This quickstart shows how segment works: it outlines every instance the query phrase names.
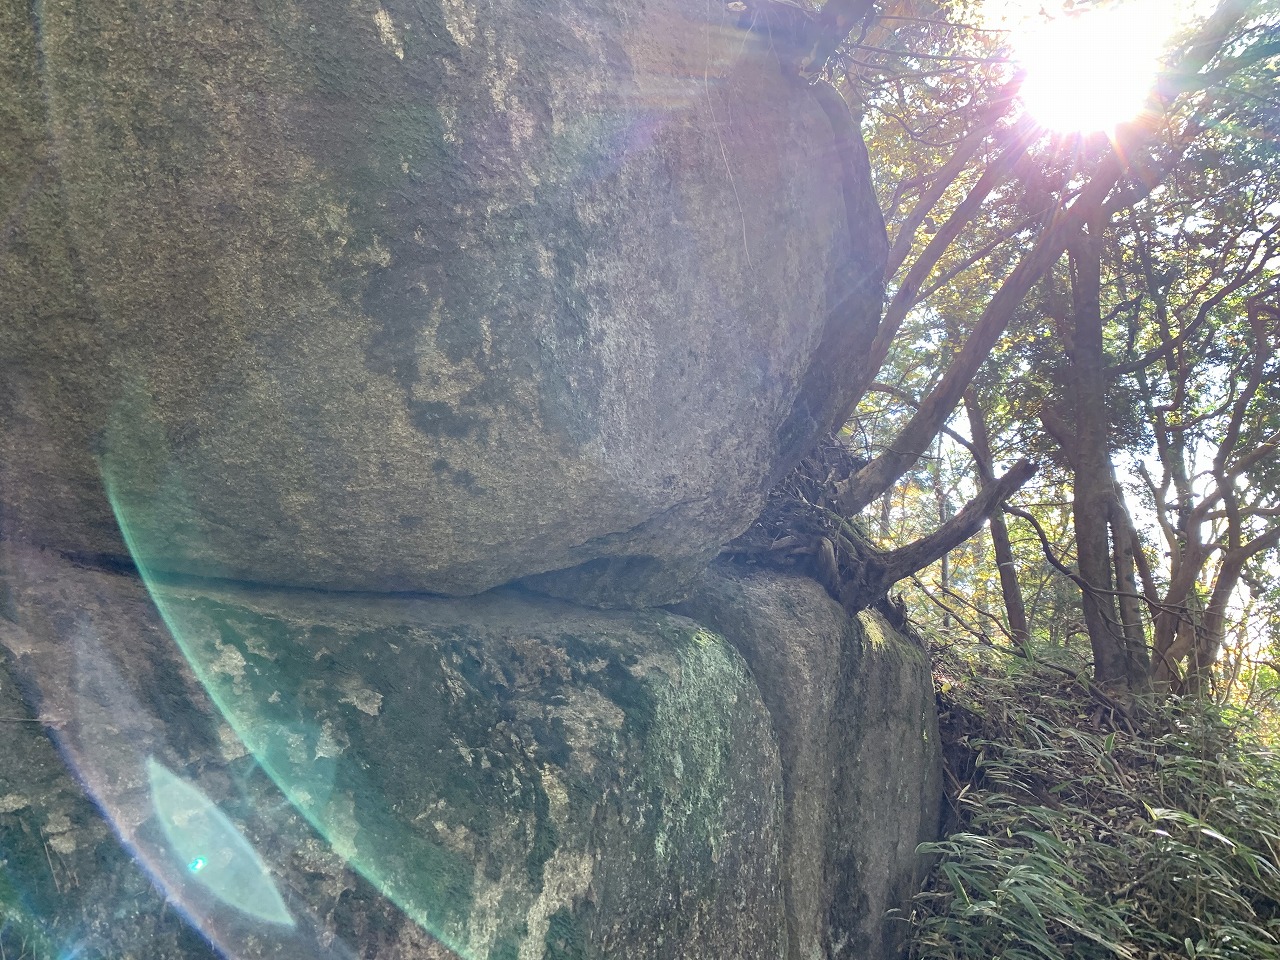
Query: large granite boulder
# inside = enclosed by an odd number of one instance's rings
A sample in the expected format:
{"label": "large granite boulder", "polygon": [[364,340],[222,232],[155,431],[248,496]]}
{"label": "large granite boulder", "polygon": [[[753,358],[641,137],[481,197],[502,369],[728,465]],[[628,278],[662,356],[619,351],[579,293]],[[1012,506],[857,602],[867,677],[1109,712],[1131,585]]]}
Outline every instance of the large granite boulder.
{"label": "large granite boulder", "polygon": [[773,720],[782,760],[785,804],[783,854],[789,960],[881,960],[897,956],[907,933],[904,907],[922,883],[929,864],[915,852],[918,844],[937,839],[943,804],[942,761],[930,666],[926,652],[869,609],[850,619],[819,585],[803,576],[716,564],[680,609],[729,639],[748,661]]}
{"label": "large granite boulder", "polygon": [[537,587],[608,605],[667,600],[758,513],[767,489],[848,404],[839,372],[868,343],[879,313],[884,237],[863,156],[844,149],[810,90],[781,74],[765,39],[743,34],[719,2],[610,0],[272,0],[160,6],[125,0],[31,6],[0,3],[0,378],[0,533],[82,555],[124,555],[112,508],[150,568],[277,584],[470,595],[517,578],[576,568]]}
{"label": "large granite boulder", "polygon": [[[942,792],[931,681],[924,653],[870,611],[853,620],[805,577],[716,565],[677,614],[596,612],[506,589],[468,600],[377,598],[156,581],[150,594],[136,577],[78,567],[49,552],[0,543],[0,706],[12,728],[0,768],[0,836],[13,895],[22,903],[11,930],[117,957],[160,943],[174,960],[207,956],[175,913],[169,923],[115,835],[218,950],[237,957],[509,960],[702,957],[706,960],[892,960],[906,930],[888,911],[905,907],[927,867],[915,846],[936,836]],[[187,875],[193,860],[165,830],[180,819],[157,803],[175,780],[199,788],[258,852],[264,863],[239,881],[269,879],[290,919],[233,906]],[[90,797],[84,798],[44,738],[47,732]]]}
{"label": "large granite boulder", "polygon": [[[353,957],[494,960],[781,958],[784,950],[781,771],[770,719],[741,657],[720,637],[676,614],[593,611],[507,590],[464,601],[357,597],[172,583],[144,586],[136,577],[77,567],[47,552],[15,547],[0,551],[0,700],[8,727],[0,772],[0,846],[8,861],[0,881],[0,913],[13,914],[13,931],[91,956],[203,958],[208,950],[181,932],[183,915],[225,956],[321,960]],[[88,804],[48,767],[57,756],[39,741],[44,729],[139,865],[131,868]],[[144,867],[177,909],[167,927],[137,867]],[[34,723],[27,724],[9,676],[19,678]]]}

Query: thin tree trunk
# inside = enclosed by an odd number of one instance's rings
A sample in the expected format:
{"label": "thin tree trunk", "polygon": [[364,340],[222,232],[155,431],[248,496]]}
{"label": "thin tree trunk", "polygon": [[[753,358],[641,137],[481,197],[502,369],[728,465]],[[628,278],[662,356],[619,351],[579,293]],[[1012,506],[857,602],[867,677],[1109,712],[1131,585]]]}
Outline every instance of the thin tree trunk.
{"label": "thin tree trunk", "polygon": [[1222,561],[1201,621],[1201,629],[1196,632],[1196,642],[1189,658],[1184,681],[1184,692],[1197,695],[1205,689],[1212,665],[1218,658],[1225,643],[1228,605],[1240,581],[1245,563],[1260,552],[1271,549],[1280,544],[1280,528],[1274,528],[1227,552]]}
{"label": "thin tree trunk", "polygon": [[[1026,650],[1030,639],[1029,628],[1024,600],[1018,577],[1008,530],[1002,511],[996,511],[990,517],[989,524],[1010,637],[1020,649]],[[970,387],[964,398],[969,421],[975,459],[981,488],[985,489],[994,481],[993,458],[988,427],[974,390]]]}
{"label": "thin tree trunk", "polygon": [[[950,518],[946,496],[942,484],[942,447],[940,434],[937,449],[937,454],[931,470],[939,528],[943,528]],[[950,550],[940,558],[939,584],[944,593],[950,593]],[[942,626],[945,631],[951,627],[951,614],[944,606]]]}
{"label": "thin tree trunk", "polygon": [[1117,486],[1114,482],[1109,522],[1111,531],[1118,596],[1117,600],[1122,632],[1125,644],[1126,672],[1131,689],[1144,693],[1150,684],[1150,660],[1146,640],[1142,601],[1135,574],[1135,554],[1141,549],[1132,535],[1132,528]]}
{"label": "thin tree trunk", "polygon": [[1182,528],[1187,535],[1182,543],[1176,544],[1173,553],[1173,576],[1154,619],[1153,640],[1154,653],[1152,669],[1153,679],[1157,685],[1170,686],[1180,681],[1181,673],[1178,664],[1194,647],[1194,624],[1191,620],[1191,602],[1197,586],[1197,576],[1206,561],[1209,550],[1201,543],[1198,526]]}
{"label": "thin tree trunk", "polygon": [[880,534],[880,539],[882,542],[888,540],[891,532],[892,489],[884,494],[880,501],[881,505],[879,526]]}
{"label": "thin tree trunk", "polygon": [[1078,571],[1086,585],[1082,596],[1084,616],[1094,658],[1095,680],[1101,684],[1126,684],[1129,678],[1125,641],[1115,600],[1108,522],[1112,499],[1111,480],[1113,472],[1108,449],[1108,421],[1105,408],[1106,378],[1100,303],[1101,225],[1096,218],[1072,241],[1070,256],[1074,326],[1069,371],[1075,417],[1073,522],[1075,527]]}
{"label": "thin tree trunk", "polygon": [[[841,510],[847,515],[855,515],[887,489],[915,464],[941,429],[1037,278],[1057,260],[1061,252],[1061,243],[1054,228],[1048,228],[1037,244],[1011,272],[991,299],[975,327],[937,385],[921,403],[909,422],[898,433],[885,451],[847,480],[838,485]],[[854,376],[869,384],[872,376]]]}

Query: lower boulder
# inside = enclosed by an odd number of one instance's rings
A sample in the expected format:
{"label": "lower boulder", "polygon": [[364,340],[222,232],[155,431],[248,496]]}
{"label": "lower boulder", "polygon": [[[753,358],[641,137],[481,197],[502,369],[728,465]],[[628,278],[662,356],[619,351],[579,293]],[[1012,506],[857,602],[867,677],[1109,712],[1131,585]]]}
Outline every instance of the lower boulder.
{"label": "lower boulder", "polygon": [[[1,543],[0,639],[32,709],[134,857],[209,940],[230,957],[320,957],[362,955],[510,960],[580,957],[782,957],[781,768],[770,720],[741,657],[720,637],[675,613],[606,613],[505,590],[466,600],[392,598],[159,582],[75,566],[55,555]],[[155,924],[137,900],[76,902],[69,888],[48,903],[48,913],[79,914],[54,931],[111,956],[145,949]],[[48,835],[48,812],[34,797],[0,804],[0,844]],[[69,824],[58,863],[88,879],[101,844],[76,840],[89,827]],[[33,839],[31,862],[13,863],[18,886],[38,886],[43,850]]]}
{"label": "lower boulder", "polygon": [[[720,960],[889,960],[906,931],[888,912],[906,906],[926,867],[915,847],[937,834],[941,770],[927,657],[874,612],[849,619],[816,583],[801,576],[717,565],[679,611],[603,612],[508,589],[462,600],[253,589],[209,582],[154,580],[75,565],[60,555],[0,541],[0,701],[22,743],[5,749],[0,782],[0,841],[12,880],[0,903],[35,935],[117,956],[168,943],[166,957],[203,958],[208,951],[172,913],[166,926],[143,871],[216,950],[232,957],[523,960],[621,957]],[[44,743],[44,730],[142,871],[134,869]]]}

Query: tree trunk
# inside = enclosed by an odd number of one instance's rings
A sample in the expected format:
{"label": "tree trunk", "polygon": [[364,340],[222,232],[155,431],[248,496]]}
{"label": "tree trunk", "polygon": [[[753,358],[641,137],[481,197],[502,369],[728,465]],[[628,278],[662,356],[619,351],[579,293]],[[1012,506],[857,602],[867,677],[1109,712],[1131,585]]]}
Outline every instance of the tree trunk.
{"label": "tree trunk", "polygon": [[[1029,628],[1024,600],[1017,574],[1008,528],[1001,511],[996,511],[990,516],[989,525],[1010,636],[1016,646],[1025,650],[1030,640]],[[975,392],[972,388],[965,393],[965,402],[981,489],[985,489],[994,482],[993,459],[990,442],[990,433]]]}
{"label": "tree trunk", "polygon": [[1115,600],[1108,522],[1112,500],[1112,469],[1108,446],[1108,422],[1105,405],[1107,380],[1105,369],[1100,301],[1101,225],[1096,218],[1072,241],[1070,256],[1074,330],[1070,352],[1069,376],[1075,417],[1073,522],[1076,530],[1078,571],[1086,586],[1082,598],[1085,621],[1094,657],[1095,680],[1101,684],[1126,684],[1129,678],[1126,645]]}
{"label": "tree trunk", "polygon": [[[847,515],[856,514],[886,490],[916,463],[943,426],[1038,277],[1057,260],[1062,250],[1056,229],[1047,227],[1036,245],[1009,274],[989,302],[971,333],[936,386],[921,402],[912,418],[895,436],[884,452],[838,486],[841,510]],[[863,372],[853,375],[869,384],[872,378]]]}
{"label": "tree trunk", "polygon": [[[941,466],[942,458],[942,448],[940,436],[935,459],[931,470],[939,528],[943,528],[950,518],[946,494],[944,490]],[[940,557],[939,584],[944,593],[949,592],[951,584],[949,556],[950,550]],[[951,628],[951,614],[944,609],[942,624],[944,630]]]}
{"label": "tree trunk", "polygon": [[1198,527],[1183,527],[1180,532],[1186,534],[1172,549],[1172,579],[1166,590],[1154,623],[1154,652],[1152,672],[1155,683],[1162,686],[1172,686],[1182,678],[1178,663],[1193,649],[1195,625],[1191,618],[1198,574],[1208,557],[1208,548],[1201,543]]}
{"label": "tree trunk", "polygon": [[1135,574],[1135,556],[1141,548],[1133,534],[1133,528],[1118,485],[1112,476],[1112,496],[1109,522],[1112,538],[1117,590],[1117,600],[1122,633],[1124,638],[1126,673],[1131,687],[1136,691],[1145,691],[1150,685],[1150,663],[1143,614],[1143,605]]}
{"label": "tree trunk", "polygon": [[1225,643],[1227,627],[1227,608],[1242,576],[1246,562],[1259,553],[1275,548],[1280,542],[1280,528],[1274,528],[1230,550],[1224,555],[1202,617],[1199,630],[1195,632],[1195,642],[1190,654],[1183,682],[1183,693],[1201,694],[1206,687],[1212,665],[1218,658]]}

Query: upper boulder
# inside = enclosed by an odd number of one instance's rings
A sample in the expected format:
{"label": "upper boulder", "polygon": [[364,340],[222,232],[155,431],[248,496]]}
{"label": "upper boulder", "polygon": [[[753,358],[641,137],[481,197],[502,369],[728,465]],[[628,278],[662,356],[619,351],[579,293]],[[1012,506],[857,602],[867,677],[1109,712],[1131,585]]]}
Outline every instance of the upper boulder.
{"label": "upper boulder", "polygon": [[0,533],[78,553],[123,554],[118,520],[136,557],[152,568],[277,584],[469,594],[533,574],[538,588],[602,604],[664,602],[757,514],[768,488],[842,411],[841,364],[868,344],[879,315],[884,237],[860,143],[825,114],[811,90],[783,75],[766,43],[738,30],[735,13],[688,0],[491,0],[246,2],[155,8],[114,0],[42,8],[38,28],[11,4],[0,27],[0,72],[11,95],[0,109],[0,223]]}

